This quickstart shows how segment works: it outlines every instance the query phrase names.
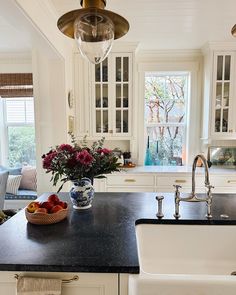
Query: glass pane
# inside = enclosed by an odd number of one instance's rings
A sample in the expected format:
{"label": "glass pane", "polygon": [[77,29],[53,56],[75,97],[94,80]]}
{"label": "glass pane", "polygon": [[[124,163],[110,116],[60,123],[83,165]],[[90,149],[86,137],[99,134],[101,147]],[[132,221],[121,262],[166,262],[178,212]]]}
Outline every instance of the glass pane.
{"label": "glass pane", "polygon": [[[147,147],[146,151],[145,160],[148,158],[152,165],[166,165],[181,166],[182,164],[184,152],[185,126],[155,126],[153,127],[147,127],[147,133],[149,137],[149,150]],[[148,145],[146,141],[146,148]]]}
{"label": "glass pane", "polygon": [[116,133],[120,133],[121,131],[121,112],[122,111],[118,110],[116,112]]}
{"label": "glass pane", "polygon": [[186,103],[188,92],[188,75],[164,76],[154,76],[150,75],[146,76],[145,83],[145,111],[146,123],[166,123],[170,122],[175,123],[185,123]]}
{"label": "glass pane", "polygon": [[107,57],[102,63],[102,78],[103,82],[107,82],[108,80],[108,62]]}
{"label": "glass pane", "polygon": [[222,128],[222,132],[228,132],[228,109],[224,109],[223,112],[223,117]]}
{"label": "glass pane", "polygon": [[227,55],[226,57],[225,55],[225,68],[224,79],[226,80],[230,80],[230,68],[231,60],[231,56]]}
{"label": "glass pane", "polygon": [[105,133],[109,132],[108,131],[108,110],[104,110],[103,113],[103,122],[102,131]]}
{"label": "glass pane", "polygon": [[222,75],[223,71],[223,56],[218,56],[217,59],[217,80],[222,80],[223,74]]}
{"label": "glass pane", "polygon": [[215,132],[220,132],[221,130],[221,110],[216,110],[215,113]]}
{"label": "glass pane", "polygon": [[116,107],[121,107],[121,84],[117,84],[116,87]]}
{"label": "glass pane", "polygon": [[96,64],[95,67],[95,80],[96,82],[100,82],[101,81],[101,77],[100,64]]}
{"label": "glass pane", "polygon": [[123,107],[128,107],[128,84],[123,84]]}
{"label": "glass pane", "polygon": [[116,57],[116,81],[119,82],[121,81],[121,57]]}
{"label": "glass pane", "polygon": [[216,108],[221,108],[222,96],[222,82],[217,82],[216,87]]}
{"label": "glass pane", "polygon": [[124,82],[128,82],[129,78],[129,59],[128,57],[124,57],[123,60],[123,80]]}
{"label": "glass pane", "polygon": [[101,111],[97,110],[96,113],[96,131],[97,133],[101,133],[102,129],[101,131]]}
{"label": "glass pane", "polygon": [[123,132],[126,133],[128,132],[128,110],[124,110],[123,113]]}
{"label": "glass pane", "polygon": [[101,86],[100,84],[96,84],[95,89],[96,95],[95,93],[96,97],[95,95],[96,103],[96,108],[100,108],[101,106]]}
{"label": "glass pane", "polygon": [[224,107],[228,107],[229,105],[229,92],[230,86],[229,82],[225,82],[224,85],[224,92],[223,101],[223,105]]}
{"label": "glass pane", "polygon": [[36,165],[35,144],[35,128],[30,126],[24,127],[9,126],[8,129],[9,154],[9,166],[12,167],[21,167],[23,166],[21,165],[26,163],[30,165],[35,166]]}
{"label": "glass pane", "polygon": [[103,107],[106,108],[108,107],[108,85],[107,84],[103,84],[103,89],[102,87],[103,91]]}

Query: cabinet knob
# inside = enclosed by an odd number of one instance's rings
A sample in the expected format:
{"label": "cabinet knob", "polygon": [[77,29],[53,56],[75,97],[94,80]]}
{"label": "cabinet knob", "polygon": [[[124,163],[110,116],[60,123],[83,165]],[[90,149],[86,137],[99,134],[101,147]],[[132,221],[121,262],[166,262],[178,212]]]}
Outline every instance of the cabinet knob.
{"label": "cabinet knob", "polygon": [[112,134],[113,134],[113,130],[109,130],[109,133]]}

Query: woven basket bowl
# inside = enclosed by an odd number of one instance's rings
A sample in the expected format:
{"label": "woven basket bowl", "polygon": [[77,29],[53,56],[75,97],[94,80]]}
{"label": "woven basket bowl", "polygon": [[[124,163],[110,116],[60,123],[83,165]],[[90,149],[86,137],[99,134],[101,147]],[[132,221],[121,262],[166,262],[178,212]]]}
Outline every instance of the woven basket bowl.
{"label": "woven basket bowl", "polygon": [[33,224],[44,225],[57,223],[61,221],[67,217],[68,211],[68,206],[67,208],[59,211],[55,213],[50,214],[38,213],[29,213],[27,210],[27,208],[25,208],[25,214],[27,221]]}

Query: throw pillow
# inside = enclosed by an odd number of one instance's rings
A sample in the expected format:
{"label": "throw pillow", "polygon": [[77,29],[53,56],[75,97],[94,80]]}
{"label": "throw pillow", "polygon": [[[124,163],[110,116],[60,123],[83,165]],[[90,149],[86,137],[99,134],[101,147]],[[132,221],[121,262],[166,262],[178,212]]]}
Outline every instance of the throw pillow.
{"label": "throw pillow", "polygon": [[17,194],[20,184],[22,176],[20,175],[9,175],[7,183],[7,187],[6,191],[7,193],[17,195]]}
{"label": "throw pillow", "polygon": [[21,171],[22,177],[20,185],[20,189],[29,190],[37,191],[37,177],[36,168],[31,166],[23,166]]}

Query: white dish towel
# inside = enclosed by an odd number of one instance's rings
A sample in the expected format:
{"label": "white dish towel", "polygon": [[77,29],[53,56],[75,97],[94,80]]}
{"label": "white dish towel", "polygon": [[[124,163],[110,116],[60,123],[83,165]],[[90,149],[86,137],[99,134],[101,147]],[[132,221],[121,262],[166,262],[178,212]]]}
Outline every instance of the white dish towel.
{"label": "white dish towel", "polygon": [[62,281],[59,279],[55,279],[37,278],[20,276],[17,281],[17,295],[61,295],[61,285]]}

